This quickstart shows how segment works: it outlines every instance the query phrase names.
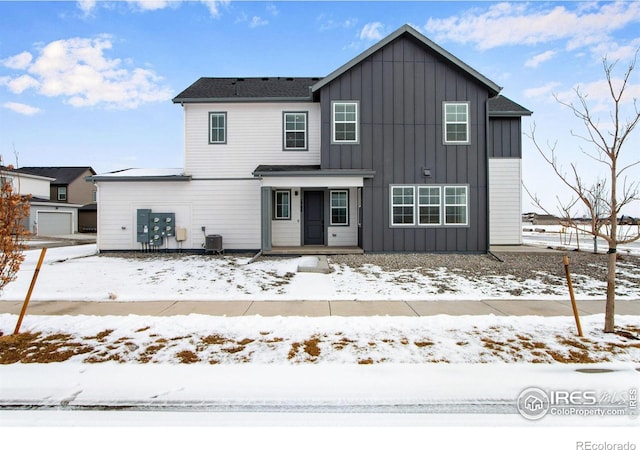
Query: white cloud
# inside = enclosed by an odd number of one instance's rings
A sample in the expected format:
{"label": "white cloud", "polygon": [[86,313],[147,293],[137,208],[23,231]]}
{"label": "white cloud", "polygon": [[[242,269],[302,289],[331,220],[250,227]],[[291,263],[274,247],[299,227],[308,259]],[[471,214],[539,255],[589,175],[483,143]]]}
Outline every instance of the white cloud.
{"label": "white cloud", "polygon": [[[121,0],[133,6],[140,11],[153,11],[173,7],[177,7],[186,0]],[[199,0],[199,2],[206,6],[212,16],[217,18],[220,14],[219,5],[228,5],[231,0]],[[108,3],[103,0],[77,0],[77,5],[83,12],[86,15],[92,14],[100,3]]]}
{"label": "white cloud", "polygon": [[19,94],[30,88],[35,88],[39,86],[39,82],[30,76],[25,74],[15,78],[4,77],[1,83],[7,86],[12,93]]}
{"label": "white cloud", "polygon": [[536,55],[525,62],[525,67],[529,67],[534,68],[538,67],[541,63],[549,60],[558,53],[552,50],[549,50],[537,55]]}
{"label": "white cloud", "polygon": [[[595,81],[576,84],[571,90],[562,91],[557,93],[558,99],[566,103],[577,103],[577,97],[576,90],[586,97],[586,100],[592,113],[613,111],[613,102],[609,84],[605,78]],[[633,109],[634,99],[640,98],[640,84],[628,83],[620,103],[622,111],[628,108]],[[612,84],[614,92],[618,93],[623,84],[623,79],[616,76],[612,76]]]}
{"label": "white cloud", "polygon": [[271,15],[276,16],[279,14],[279,11],[276,5],[272,3],[268,3],[266,7],[267,10]]}
{"label": "white cloud", "polygon": [[95,39],[77,38],[54,41],[44,46],[37,57],[26,69],[27,73],[14,78],[4,77],[2,81],[11,91],[18,94],[29,88],[35,89],[37,93],[51,97],[63,97],[67,103],[77,107],[84,106],[95,106],[111,108],[132,109],[144,103],[171,99],[171,91],[165,86],[161,85],[162,79],[151,70],[139,68],[130,68],[119,59],[110,59],[104,53],[112,48],[111,37],[103,36]]}
{"label": "white cloud", "polygon": [[250,29],[251,28],[256,28],[258,27],[267,25],[269,22],[265,19],[262,18],[258,16],[253,16],[249,24]]}
{"label": "white cloud", "polygon": [[31,116],[43,111],[39,108],[30,106],[22,103],[10,102],[5,102],[2,106],[7,109],[11,110],[17,113],[24,115]]}
{"label": "white cloud", "polygon": [[625,45],[620,45],[620,43],[611,40],[600,43],[592,48],[592,52],[596,57],[601,58],[606,57],[608,61],[613,62],[620,60],[621,61],[625,60],[630,61],[634,56],[636,52],[640,47],[640,38],[637,38]]}
{"label": "white cloud", "polygon": [[551,42],[557,40],[567,40],[567,49],[571,50],[600,42],[612,32],[640,20],[640,2],[622,2],[603,3],[597,8],[578,8],[572,11],[563,6],[550,7],[534,3],[502,3],[493,5],[486,9],[474,8],[461,15],[442,19],[429,19],[424,29],[439,41],[452,41],[466,44],[471,43],[484,50],[502,46],[526,44],[530,45]]}
{"label": "white cloud", "polygon": [[90,14],[95,10],[96,6],[97,0],[77,0],[77,3],[78,7],[82,10],[85,15],[89,15]]}
{"label": "white cloud", "polygon": [[316,18],[316,22],[319,22],[319,31],[328,31],[340,28],[348,29],[353,27],[358,23],[357,19],[353,19],[351,18],[340,21],[335,20],[331,18],[329,18],[324,14],[322,14]]}
{"label": "white cloud", "polygon": [[11,69],[21,70],[26,68],[30,63],[34,57],[30,53],[25,51],[21,53],[5,59],[1,61],[4,66]]}
{"label": "white cloud", "polygon": [[360,33],[359,36],[361,40],[369,40],[373,41],[382,39],[383,35],[382,34],[383,24],[379,22],[375,22],[371,23],[365,24]]}
{"label": "white cloud", "polygon": [[532,98],[543,97],[552,98],[553,90],[562,84],[558,82],[550,82],[540,87],[526,89],[523,94],[528,98]]}

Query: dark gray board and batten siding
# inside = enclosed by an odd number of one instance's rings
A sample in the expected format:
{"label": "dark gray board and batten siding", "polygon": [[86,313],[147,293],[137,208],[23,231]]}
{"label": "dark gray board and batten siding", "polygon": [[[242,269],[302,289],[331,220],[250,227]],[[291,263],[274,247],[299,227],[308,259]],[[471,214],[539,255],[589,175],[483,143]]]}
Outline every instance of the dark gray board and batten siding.
{"label": "dark gray board and batten siding", "polygon": [[[491,93],[487,87],[460,68],[428,49],[412,36],[405,34],[394,40],[321,88],[322,129],[321,165],[323,169],[373,169],[375,176],[364,181],[362,229],[363,249],[368,252],[486,252],[488,247],[486,123],[486,103]],[[456,184],[469,186],[469,227],[390,227],[389,186],[403,184]],[[338,100],[359,101],[359,140],[358,144],[340,145],[331,144],[331,103]],[[443,145],[442,111],[444,101],[469,101],[470,145]],[[431,178],[423,175],[423,168],[431,169]]]}
{"label": "dark gray board and batten siding", "polygon": [[521,118],[519,117],[491,117],[489,123],[490,128],[489,139],[489,158],[522,158],[522,133]]}

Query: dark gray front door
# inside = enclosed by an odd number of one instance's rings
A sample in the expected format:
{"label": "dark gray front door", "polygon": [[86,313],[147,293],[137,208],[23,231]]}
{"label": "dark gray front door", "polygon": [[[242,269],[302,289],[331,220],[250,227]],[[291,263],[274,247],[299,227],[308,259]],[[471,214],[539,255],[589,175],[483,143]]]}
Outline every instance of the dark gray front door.
{"label": "dark gray front door", "polygon": [[324,245],[324,191],[304,191],[304,245]]}

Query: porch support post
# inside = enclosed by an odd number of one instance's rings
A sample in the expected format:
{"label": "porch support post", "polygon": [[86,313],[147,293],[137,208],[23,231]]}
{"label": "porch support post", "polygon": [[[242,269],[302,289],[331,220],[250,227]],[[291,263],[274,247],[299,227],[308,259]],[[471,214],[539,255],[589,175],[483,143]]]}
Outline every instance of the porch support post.
{"label": "porch support post", "polygon": [[272,215],[271,204],[271,200],[272,192],[270,187],[262,187],[261,190],[261,251],[270,251],[272,248],[272,242],[271,238],[272,234],[271,229],[271,219]]}

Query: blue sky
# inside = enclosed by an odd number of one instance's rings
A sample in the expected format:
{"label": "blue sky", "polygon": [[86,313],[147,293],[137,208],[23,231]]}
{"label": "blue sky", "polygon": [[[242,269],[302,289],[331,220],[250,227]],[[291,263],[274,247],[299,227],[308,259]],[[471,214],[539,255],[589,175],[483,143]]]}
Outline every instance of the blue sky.
{"label": "blue sky", "polygon": [[[606,88],[603,84],[602,57],[620,61],[614,75],[621,75],[640,45],[640,2],[511,2],[467,1],[357,2],[142,1],[14,2],[0,0],[0,152],[4,163],[25,166],[90,165],[99,173],[132,167],[183,167],[183,117],[181,108],[170,100],[200,76],[325,76],[407,22],[502,87],[502,93],[535,112],[524,124],[525,132],[535,123],[541,143],[555,142],[565,169],[574,161],[587,183],[604,174],[604,168],[583,155],[589,144],[570,135],[571,129],[582,134],[582,126],[552,96],[569,100],[576,85],[589,94],[590,106],[607,122]],[[524,139],[523,176],[527,189],[538,194],[551,209],[555,209],[555,195],[562,191],[528,139]],[[628,162],[639,157],[640,129],[627,144]],[[629,81],[629,96],[640,97],[640,67]],[[636,167],[627,172],[631,180],[640,180],[640,170]],[[626,213],[640,215],[638,202]],[[534,210],[526,196],[523,209]]]}

